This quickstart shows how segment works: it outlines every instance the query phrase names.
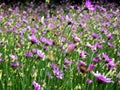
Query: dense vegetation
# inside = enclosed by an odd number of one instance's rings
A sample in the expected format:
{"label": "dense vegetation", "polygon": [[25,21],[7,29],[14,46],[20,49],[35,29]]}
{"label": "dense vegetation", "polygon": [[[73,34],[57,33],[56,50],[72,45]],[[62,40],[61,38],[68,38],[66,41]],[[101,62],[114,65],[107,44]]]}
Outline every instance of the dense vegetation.
{"label": "dense vegetation", "polygon": [[67,3],[60,5],[51,4],[51,9],[47,3],[38,3],[36,4],[32,2],[28,3],[17,3],[6,5],[8,4],[2,3],[0,5],[0,90],[45,90],[120,90],[120,7],[113,3],[108,3],[104,5],[94,4],[94,6],[90,0],[86,0],[86,2],[82,5],[71,5],[71,3]]}

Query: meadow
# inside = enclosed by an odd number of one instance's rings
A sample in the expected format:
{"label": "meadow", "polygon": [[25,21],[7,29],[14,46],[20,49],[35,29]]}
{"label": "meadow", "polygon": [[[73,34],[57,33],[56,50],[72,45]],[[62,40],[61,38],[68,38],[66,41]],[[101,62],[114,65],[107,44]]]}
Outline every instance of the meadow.
{"label": "meadow", "polygon": [[70,3],[66,3],[61,5],[57,5],[53,4],[50,6],[46,3],[36,4],[32,2],[28,3],[20,4],[22,3],[16,3],[12,5],[7,5],[4,3],[0,3],[0,90],[120,90],[120,6],[113,3],[102,4],[100,5],[96,4],[94,7],[89,1],[82,5],[71,5]]}

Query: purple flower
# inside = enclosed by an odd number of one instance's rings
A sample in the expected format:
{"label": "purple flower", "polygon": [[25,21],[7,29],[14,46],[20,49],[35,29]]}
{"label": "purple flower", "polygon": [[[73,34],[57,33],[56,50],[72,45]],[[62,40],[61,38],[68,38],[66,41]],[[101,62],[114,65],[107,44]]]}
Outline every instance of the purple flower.
{"label": "purple flower", "polygon": [[0,30],[0,33],[2,33],[2,30]]}
{"label": "purple flower", "polygon": [[108,40],[113,39],[113,36],[110,34],[107,35]]}
{"label": "purple flower", "polygon": [[59,68],[57,64],[52,63],[51,66],[53,69],[54,70],[52,70],[54,75],[59,79],[63,79],[63,77],[64,75],[62,70],[59,70]]}
{"label": "purple flower", "polygon": [[8,11],[12,12],[14,10],[12,8],[8,8]]}
{"label": "purple flower", "polygon": [[108,42],[108,46],[111,47],[115,47],[115,45],[110,42]]}
{"label": "purple flower", "polygon": [[2,58],[0,56],[0,62],[3,62]]}
{"label": "purple flower", "polygon": [[59,70],[53,69],[53,72],[55,76],[59,79],[63,79],[63,77],[64,75],[62,70]]}
{"label": "purple flower", "polygon": [[10,63],[12,67],[16,67],[19,66],[19,62],[12,62]]}
{"label": "purple flower", "polygon": [[37,56],[40,58],[45,59],[45,55],[41,50],[37,50]]}
{"label": "purple flower", "polygon": [[78,61],[77,70],[79,72],[86,73],[87,71],[87,67],[86,69],[87,64],[84,62],[80,60]]}
{"label": "purple flower", "polygon": [[108,30],[106,28],[102,28],[102,30],[101,30],[104,34],[108,34]]}
{"label": "purple flower", "polygon": [[75,42],[79,42],[80,40],[80,38],[78,36],[74,35],[73,37]]}
{"label": "purple flower", "polygon": [[87,79],[87,83],[90,84],[93,82],[91,79]]}
{"label": "purple flower", "polygon": [[88,54],[87,52],[83,51],[81,51],[79,55],[80,55],[81,58],[85,59]]}
{"label": "purple flower", "polygon": [[35,81],[33,81],[34,90],[43,90],[43,88]]}
{"label": "purple flower", "polygon": [[75,32],[77,30],[77,26],[75,25],[74,24],[72,28]]}
{"label": "purple flower", "polygon": [[95,57],[94,59],[93,57],[93,61],[97,63],[98,62],[102,60],[103,59],[99,57]]}
{"label": "purple flower", "polygon": [[104,21],[103,26],[110,26],[110,22],[105,22]]}
{"label": "purple flower", "polygon": [[55,25],[51,23],[48,24],[48,29],[51,30],[55,28]]}
{"label": "purple flower", "polygon": [[37,49],[33,48],[31,48],[31,50],[33,53],[37,53]]}
{"label": "purple flower", "polygon": [[32,35],[33,34],[34,34],[38,31],[34,28],[31,28]]}
{"label": "purple flower", "polygon": [[69,68],[65,65],[63,65],[63,68],[65,69]]}
{"label": "purple flower", "polygon": [[53,41],[44,37],[41,36],[40,39],[40,41],[48,45],[53,45]]}
{"label": "purple flower", "polygon": [[73,51],[75,49],[76,45],[74,44],[69,44],[68,47],[68,51]]}
{"label": "purple flower", "polygon": [[63,36],[60,38],[59,39],[63,42],[67,39]]}
{"label": "purple flower", "polygon": [[118,80],[118,84],[120,85],[120,80]]}
{"label": "purple flower", "polygon": [[117,56],[119,56],[120,58],[120,52],[117,52]]}
{"label": "purple flower", "polygon": [[49,51],[50,47],[45,45],[44,47],[43,45],[43,49],[47,51],[48,49]]}
{"label": "purple flower", "polygon": [[112,82],[111,78],[107,78],[106,76],[102,75],[97,71],[96,73],[92,71],[92,73],[97,79],[99,83],[108,83]]}
{"label": "purple flower", "polygon": [[106,64],[109,69],[112,70],[115,68],[115,64],[114,61],[110,61]]}
{"label": "purple flower", "polygon": [[5,46],[5,43],[0,43],[0,46]]}
{"label": "purple flower", "polygon": [[97,41],[94,46],[96,48],[102,48],[102,47]]}
{"label": "purple flower", "polygon": [[9,55],[12,60],[17,60],[18,59],[17,56],[16,56],[12,54]]}
{"label": "purple flower", "polygon": [[106,66],[110,69],[114,69],[115,68],[115,64],[112,58],[108,57],[108,55],[104,53],[102,53],[103,57],[103,59],[105,59]]}
{"label": "purple flower", "polygon": [[33,43],[31,44],[39,44],[41,42],[39,42],[34,34],[30,35],[32,36],[28,35],[28,39]]}
{"label": "purple flower", "polygon": [[106,12],[106,8],[103,7],[99,5],[96,5],[96,8],[100,10],[101,11],[102,11]]}
{"label": "purple flower", "polygon": [[94,8],[90,0],[86,0],[85,5],[88,9],[88,10],[93,11],[95,10],[95,6]]}
{"label": "purple flower", "polygon": [[92,33],[92,37],[95,38],[99,38],[99,35],[95,33]]}
{"label": "purple flower", "polygon": [[25,55],[27,57],[33,57],[33,56],[32,52],[26,52]]}
{"label": "purple flower", "polygon": [[107,62],[109,60],[109,56],[107,54],[103,53],[102,52],[103,60],[104,58]]}
{"label": "purple flower", "polygon": [[47,72],[47,76],[48,78],[52,78],[52,77],[50,73],[51,72]]}
{"label": "purple flower", "polygon": [[89,68],[88,66],[89,70],[93,70],[95,66],[94,64],[89,64]]}
{"label": "purple flower", "polygon": [[72,63],[72,61],[71,61],[66,58],[64,60],[65,63],[71,65]]}

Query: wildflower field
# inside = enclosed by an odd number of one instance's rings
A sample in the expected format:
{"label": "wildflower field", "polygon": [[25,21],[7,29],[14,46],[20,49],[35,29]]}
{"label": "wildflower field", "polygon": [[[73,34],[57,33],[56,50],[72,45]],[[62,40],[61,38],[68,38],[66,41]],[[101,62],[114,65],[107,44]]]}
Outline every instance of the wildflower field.
{"label": "wildflower field", "polygon": [[40,3],[36,4],[32,2],[28,3],[16,3],[12,5],[7,5],[4,3],[0,3],[0,90],[120,90],[120,6],[116,4],[112,3],[102,4],[92,4],[91,0],[87,0],[83,5],[71,5],[70,3],[66,3],[61,5],[50,4],[52,5],[50,6],[46,3]]}

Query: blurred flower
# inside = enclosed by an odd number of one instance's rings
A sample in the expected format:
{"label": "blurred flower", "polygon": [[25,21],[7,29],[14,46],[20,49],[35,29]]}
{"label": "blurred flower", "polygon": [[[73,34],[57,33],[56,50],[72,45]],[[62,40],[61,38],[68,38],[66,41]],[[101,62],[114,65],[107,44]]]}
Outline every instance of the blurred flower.
{"label": "blurred flower", "polygon": [[114,49],[115,45],[110,42],[108,42],[108,46],[111,47],[113,47]]}
{"label": "blurred flower", "polygon": [[64,60],[65,63],[71,65],[72,63],[72,61],[71,61],[66,58]]}
{"label": "blurred flower", "polygon": [[102,48],[101,44],[97,42],[94,44],[94,48],[99,48],[97,49]]}
{"label": "blurred flower", "polygon": [[120,85],[120,80],[118,80],[118,84]]}
{"label": "blurred flower", "polygon": [[[100,10],[106,12],[106,8],[103,7],[99,5],[96,5],[95,7]],[[107,1],[108,0],[106,0],[106,1]]]}
{"label": "blurred flower", "polygon": [[99,38],[99,35],[95,33],[92,33],[92,37],[95,38]]}
{"label": "blurred flower", "polygon": [[80,38],[78,36],[74,35],[73,38],[75,42],[79,42],[80,40]]}
{"label": "blurred flower", "polygon": [[44,59],[45,58],[45,54],[40,50],[37,50],[37,56],[40,58]]}
{"label": "blurred flower", "polygon": [[8,8],[8,11],[12,12],[14,10],[12,8]]}
{"label": "blurred flower", "polygon": [[109,33],[107,29],[106,28],[102,28],[102,30],[101,30],[104,34],[108,34]]}
{"label": "blurred flower", "polygon": [[75,25],[73,25],[72,29],[76,31],[77,30],[77,26]]}
{"label": "blurred flower", "polygon": [[43,90],[43,88],[35,81],[33,81],[34,90]]}
{"label": "blurred flower", "polygon": [[67,38],[63,36],[59,38],[63,43],[66,39]]}
{"label": "blurred flower", "polygon": [[31,50],[33,53],[37,53],[37,49],[33,48],[31,48]]}
{"label": "blurred flower", "polygon": [[93,61],[97,63],[98,62],[102,60],[103,59],[99,57],[95,57],[94,59],[93,57]]}
{"label": "blurred flower", "polygon": [[102,54],[103,60],[104,58],[107,62],[109,60],[109,56],[107,54],[103,53]]}
{"label": "blurred flower", "polygon": [[32,52],[26,52],[25,55],[27,57],[33,57],[33,56]]}
{"label": "blurred flower", "polygon": [[83,51],[82,50],[79,54],[81,58],[85,59],[88,54],[87,52]]}
{"label": "blurred flower", "polygon": [[117,56],[119,56],[120,58],[120,52],[117,52]]}
{"label": "blurred flower", "polygon": [[52,77],[50,73],[51,72],[47,72],[47,76],[48,78],[52,78]]}
{"label": "blurred flower", "polygon": [[41,36],[40,39],[40,41],[48,45],[53,45],[53,41],[51,39],[47,39],[47,38]]}
{"label": "blurred flower", "polygon": [[92,73],[97,79],[99,83],[108,83],[112,82],[111,78],[107,78],[106,76],[102,75],[97,71],[96,73],[92,71]]}
{"label": "blurred flower", "polygon": [[116,64],[115,65],[114,61],[110,61],[106,64],[109,69],[112,70],[115,68]]}
{"label": "blurred flower", "polygon": [[18,57],[12,54],[9,55],[12,60],[17,60],[18,58]]}
{"label": "blurred flower", "polygon": [[48,24],[48,29],[51,30],[55,28],[55,25],[51,23]]}
{"label": "blurred flower", "polygon": [[101,25],[106,26],[110,26],[110,22],[105,22]]}
{"label": "blurred flower", "polygon": [[95,8],[92,4],[90,0],[86,0],[85,5],[88,10],[93,11],[95,10]]}
{"label": "blurred flower", "polygon": [[41,42],[39,42],[34,34],[30,35],[32,36],[28,35],[28,39],[33,43],[31,44],[39,44]]}
{"label": "blurred flower", "polygon": [[113,36],[110,34],[107,35],[108,40],[113,39]]}
{"label": "blurred flower", "polygon": [[46,45],[45,46],[44,44],[43,49],[47,51],[48,49],[49,51],[50,47]]}
{"label": "blurred flower", "polygon": [[0,30],[0,33],[2,33],[2,30]]}
{"label": "blurred flower", "polygon": [[69,68],[65,65],[63,65],[63,68],[65,69]]}
{"label": "blurred flower", "polygon": [[38,31],[34,28],[31,28],[31,31],[33,35]]}
{"label": "blurred flower", "polygon": [[67,49],[68,51],[69,52],[74,50],[76,46],[75,44],[69,44]]}
{"label": "blurred flower", "polygon": [[19,62],[12,62],[10,63],[12,67],[16,67],[19,66]]}
{"label": "blurred flower", "polygon": [[53,69],[54,70],[52,70],[54,75],[59,79],[63,79],[63,77],[64,75],[62,70],[59,70],[59,68],[57,64],[52,63],[51,66]]}
{"label": "blurred flower", "polygon": [[2,58],[0,56],[0,62],[3,62]]}
{"label": "blurred flower", "polygon": [[77,67],[77,71],[80,72],[85,73],[83,74],[87,73],[87,64],[84,62],[80,60],[79,59]]}
{"label": "blurred flower", "polygon": [[93,82],[91,79],[87,79],[87,83],[90,84]]}
{"label": "blurred flower", "polygon": [[93,70],[95,66],[93,65],[95,64],[89,64],[89,65],[88,69],[91,70]]}
{"label": "blurred flower", "polygon": [[63,75],[64,75],[62,70],[53,69],[53,72],[55,76],[59,79],[63,79]]}

